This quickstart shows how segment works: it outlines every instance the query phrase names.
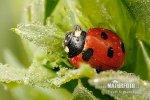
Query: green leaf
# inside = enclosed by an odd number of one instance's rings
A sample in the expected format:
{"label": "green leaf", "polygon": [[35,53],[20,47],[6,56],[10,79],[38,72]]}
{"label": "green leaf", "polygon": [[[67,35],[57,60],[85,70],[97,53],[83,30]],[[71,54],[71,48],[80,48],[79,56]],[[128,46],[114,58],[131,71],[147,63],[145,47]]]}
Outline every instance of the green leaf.
{"label": "green leaf", "polygon": [[79,81],[78,84],[73,93],[73,97],[72,100],[100,100],[96,98],[92,93],[92,92],[87,89],[82,85],[81,81]]}
{"label": "green leaf", "polygon": [[58,76],[50,80],[51,85],[54,87],[60,87],[61,85],[66,83],[72,80],[77,79],[84,77],[90,77],[94,76],[95,72],[93,68],[92,68],[88,65],[83,64],[79,69],[71,69],[69,70],[65,68],[62,68],[57,74]]}
{"label": "green leaf", "polygon": [[45,26],[44,26],[41,24],[34,23],[34,24],[18,25],[16,29],[14,29],[15,32],[20,35],[23,39],[27,39],[32,42],[39,46],[52,48],[53,47],[54,49],[53,45],[51,47],[51,44],[54,44],[57,48],[56,44],[57,45],[59,46],[57,47],[61,47],[60,42],[62,42],[63,38],[62,32],[55,26],[54,25],[48,26],[49,25]]}
{"label": "green leaf", "polygon": [[56,7],[59,0],[45,0],[45,17],[44,15],[45,19],[44,17],[45,22],[43,23],[46,23],[47,17],[49,17],[53,11],[55,7]]}
{"label": "green leaf", "polygon": [[138,22],[139,20],[142,21],[148,25],[149,28],[150,26],[149,22],[150,24],[150,0],[125,0],[126,4],[126,5],[131,13],[134,17],[134,19],[135,17]]}
{"label": "green leaf", "polygon": [[150,30],[146,28],[146,25],[144,23],[140,22],[139,22],[136,27],[137,31],[136,29],[136,38],[139,40],[141,40],[149,45],[150,45],[150,37],[149,33],[150,35]]}
{"label": "green leaf", "polygon": [[83,15],[83,13],[79,10],[80,4],[78,1],[79,0],[62,0],[58,2],[57,6],[51,15],[48,21],[48,25],[50,23],[55,23],[58,27],[64,31],[67,31],[73,29],[73,28],[75,25],[79,25],[83,27],[85,29],[86,27],[86,29],[90,27],[94,27],[93,26],[88,18]]}
{"label": "green leaf", "polygon": [[[45,58],[48,58],[50,62],[55,62],[57,59],[59,63],[61,61],[59,60],[63,55],[64,51],[62,50],[63,48],[62,43],[64,36],[62,32],[55,26],[54,25],[48,26],[50,25],[43,26],[42,24],[38,24],[36,23],[34,24],[18,25],[19,26],[15,29],[14,29],[16,33],[20,35],[23,39],[26,39],[33,43],[37,45],[39,47],[35,47],[34,51],[33,51],[34,53],[36,49],[37,52],[41,52],[37,50],[37,48],[42,47],[41,49],[46,49],[45,52],[46,53],[48,54],[48,57],[45,56]],[[67,61],[66,60],[62,61],[67,63]],[[32,48],[34,47],[33,45]]]}
{"label": "green leaf", "polygon": [[31,0],[30,6],[31,8],[31,21],[34,22],[38,22],[36,21],[43,23],[44,21],[44,15],[45,9],[44,8],[45,0],[33,0],[35,1]]}
{"label": "green leaf", "polygon": [[[140,77],[141,78],[146,80],[146,79],[150,80],[150,61],[149,63],[150,59],[150,56],[149,58],[150,52],[149,53],[150,46],[140,40],[138,40],[138,42],[139,46],[137,52],[138,50],[137,59],[136,57],[137,61],[136,67],[137,66],[135,70],[135,74],[139,75]],[[138,63],[139,62],[141,63]]]}
{"label": "green leaf", "polygon": [[22,20],[22,22],[26,23],[35,22],[33,23],[38,22],[42,24],[44,23],[44,17],[45,9],[44,4],[45,6],[45,0],[27,0],[24,6],[24,10]]}
{"label": "green leaf", "polygon": [[20,86],[11,90],[11,92],[12,96],[18,100],[70,100],[72,96],[70,92],[69,92],[65,89],[61,88],[57,89],[53,89],[47,88],[48,89],[39,87],[34,87],[34,88],[31,86],[23,85],[25,86]]}
{"label": "green leaf", "polygon": [[51,86],[49,82],[48,84],[48,79],[49,79],[55,76],[55,75],[56,74],[51,71],[47,69],[40,64],[36,62],[35,62],[27,69],[17,67],[13,67],[8,65],[4,65],[0,64],[0,82],[8,83],[12,82],[10,83],[14,82],[13,83],[21,84],[21,83],[23,84],[35,86],[39,86],[45,88],[50,88]]}
{"label": "green leaf", "polygon": [[50,16],[58,2],[58,0],[33,0],[35,1],[31,0],[26,0],[25,4],[24,5],[24,10],[22,18],[22,22],[27,23],[38,23],[36,22],[43,24],[45,24],[48,16]]}
{"label": "green leaf", "polygon": [[56,77],[55,73],[48,69],[47,69],[39,63],[35,61],[34,61],[32,65],[27,69],[24,69],[16,67],[11,67],[7,65],[0,65],[1,72],[0,73],[0,80],[1,82],[10,83],[10,82],[26,84],[27,85],[37,86],[45,88],[58,87],[63,84],[70,81],[70,80],[77,79],[83,77],[90,77],[94,76],[94,69],[87,65],[82,65],[80,69],[72,70],[74,69],[66,70],[65,68],[61,68],[61,71],[57,73],[59,75],[57,76]]}
{"label": "green leaf", "polygon": [[[108,70],[110,71],[106,71],[102,72],[89,80],[89,83],[95,87],[96,88],[101,90],[103,94],[107,94],[115,98],[116,99],[126,100],[129,99],[134,100],[132,99],[141,100],[145,100],[150,99],[150,95],[149,97],[150,91],[150,83],[146,81],[141,80],[141,79],[133,74],[121,71],[118,71],[116,72],[112,70]],[[116,88],[114,87],[108,88],[108,84],[114,82],[112,81],[118,82],[115,84],[128,84],[126,83],[134,84],[134,87],[132,88]]]}
{"label": "green leaf", "polygon": [[[90,77],[94,76],[95,72],[94,69],[87,65],[82,65],[80,69],[72,70],[74,69],[67,70],[69,69],[61,68],[61,71],[57,73],[58,76],[55,75],[55,73],[47,69],[40,64],[35,61],[27,70],[25,70],[13,67],[11,68],[7,65],[1,65],[0,67],[2,70],[2,72],[0,74],[0,81],[3,82],[7,83],[11,82],[22,83],[28,85],[37,86],[45,88],[50,88],[59,87],[63,84],[70,81],[70,80],[77,79],[83,77]],[[2,67],[4,68],[1,68]]]}
{"label": "green leaf", "polygon": [[22,68],[18,68],[17,66],[17,68],[9,65],[4,65],[0,64],[0,82],[8,83],[13,82],[20,83],[18,84],[23,83],[25,76],[26,70]]}
{"label": "green leaf", "polygon": [[49,70],[44,67],[39,63],[38,63],[35,61],[29,68],[24,79],[24,84],[28,85],[37,86],[45,88],[50,88],[51,86],[49,82],[47,81],[50,79],[55,76],[55,72],[54,74],[51,70]]}
{"label": "green leaf", "polygon": [[49,79],[55,76],[55,74],[51,71],[42,66],[41,64],[35,62],[28,68],[30,69],[26,69],[17,67],[10,66],[8,65],[4,65],[0,64],[0,82],[9,83],[25,84],[34,86],[38,86],[46,88],[50,88],[51,86],[49,82],[48,84],[48,79]]}
{"label": "green leaf", "polygon": [[11,83],[13,82],[19,84],[26,84],[36,86],[45,87],[50,88],[51,85],[47,82],[47,80],[55,76],[55,74],[51,71],[42,66],[41,65],[41,64],[35,62],[28,68],[30,69],[26,69],[17,67],[13,67],[8,65],[4,65],[0,64],[0,82],[8,83],[12,82]]}

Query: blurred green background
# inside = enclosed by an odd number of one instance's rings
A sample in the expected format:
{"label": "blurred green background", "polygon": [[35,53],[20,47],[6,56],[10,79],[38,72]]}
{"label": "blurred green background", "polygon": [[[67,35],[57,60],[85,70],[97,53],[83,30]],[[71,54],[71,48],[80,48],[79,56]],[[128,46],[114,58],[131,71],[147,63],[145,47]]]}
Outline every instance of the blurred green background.
{"label": "blurred green background", "polygon": [[[21,8],[23,8],[22,3],[23,3],[22,0],[0,0],[0,62],[5,63],[6,63],[5,60],[4,53],[5,55],[5,50],[10,50],[10,52],[12,52],[15,56],[16,54],[17,59],[23,62],[23,58],[24,59],[21,53],[21,50],[23,50],[23,48],[20,41],[21,41],[19,37],[10,30],[11,28],[16,27],[17,23],[22,19],[20,19],[21,17],[21,13],[23,9]],[[2,84],[1,83],[0,90],[0,96],[1,100],[13,100],[13,98],[10,92],[11,91],[9,91],[2,86]]]}
{"label": "blurred green background", "polygon": [[23,59],[21,55],[22,55],[20,51],[23,49],[23,48],[21,44],[19,36],[18,36],[11,31],[10,29],[16,27],[17,23],[19,23],[21,16],[22,13],[21,13],[23,9],[22,9],[23,7],[22,0],[0,0],[0,62],[5,63],[5,59],[4,54],[5,54],[5,50],[11,50],[11,51],[15,56],[16,54],[17,59],[21,60],[22,62],[23,60]]}

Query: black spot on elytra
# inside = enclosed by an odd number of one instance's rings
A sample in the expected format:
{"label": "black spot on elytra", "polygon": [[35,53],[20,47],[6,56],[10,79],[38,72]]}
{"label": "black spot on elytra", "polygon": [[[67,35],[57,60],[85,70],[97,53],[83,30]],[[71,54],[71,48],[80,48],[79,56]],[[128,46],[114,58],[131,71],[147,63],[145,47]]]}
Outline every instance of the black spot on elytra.
{"label": "black spot on elytra", "polygon": [[102,37],[105,41],[108,37],[107,34],[104,32],[101,33],[101,39]]}
{"label": "black spot on elytra", "polygon": [[92,56],[94,51],[93,50],[92,48],[88,48],[87,50],[83,51],[82,55],[82,59],[87,62],[88,61],[89,61]]}
{"label": "black spot on elytra", "polygon": [[113,54],[114,52],[112,47],[109,47],[107,52],[107,56],[110,58],[114,57],[113,56]]}
{"label": "black spot on elytra", "polygon": [[125,51],[124,45],[125,44],[121,43],[122,52],[124,53]]}

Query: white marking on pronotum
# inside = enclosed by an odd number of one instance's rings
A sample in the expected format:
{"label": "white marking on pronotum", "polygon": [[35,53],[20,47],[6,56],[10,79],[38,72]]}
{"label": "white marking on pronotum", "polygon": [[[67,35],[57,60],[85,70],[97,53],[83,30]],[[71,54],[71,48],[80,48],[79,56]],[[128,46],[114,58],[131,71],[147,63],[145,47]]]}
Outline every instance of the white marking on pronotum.
{"label": "white marking on pronotum", "polygon": [[82,31],[76,30],[75,32],[75,36],[78,37],[80,36]]}
{"label": "white marking on pronotum", "polygon": [[66,46],[65,48],[65,52],[69,53],[67,52],[69,52],[69,48]]}

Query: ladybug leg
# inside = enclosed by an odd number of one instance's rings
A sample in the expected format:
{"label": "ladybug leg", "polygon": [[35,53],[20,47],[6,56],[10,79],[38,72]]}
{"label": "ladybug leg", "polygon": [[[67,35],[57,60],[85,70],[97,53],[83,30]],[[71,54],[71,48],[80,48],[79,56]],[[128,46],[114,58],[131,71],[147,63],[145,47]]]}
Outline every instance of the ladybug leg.
{"label": "ladybug leg", "polygon": [[103,71],[100,67],[96,67],[96,72],[99,73]]}

